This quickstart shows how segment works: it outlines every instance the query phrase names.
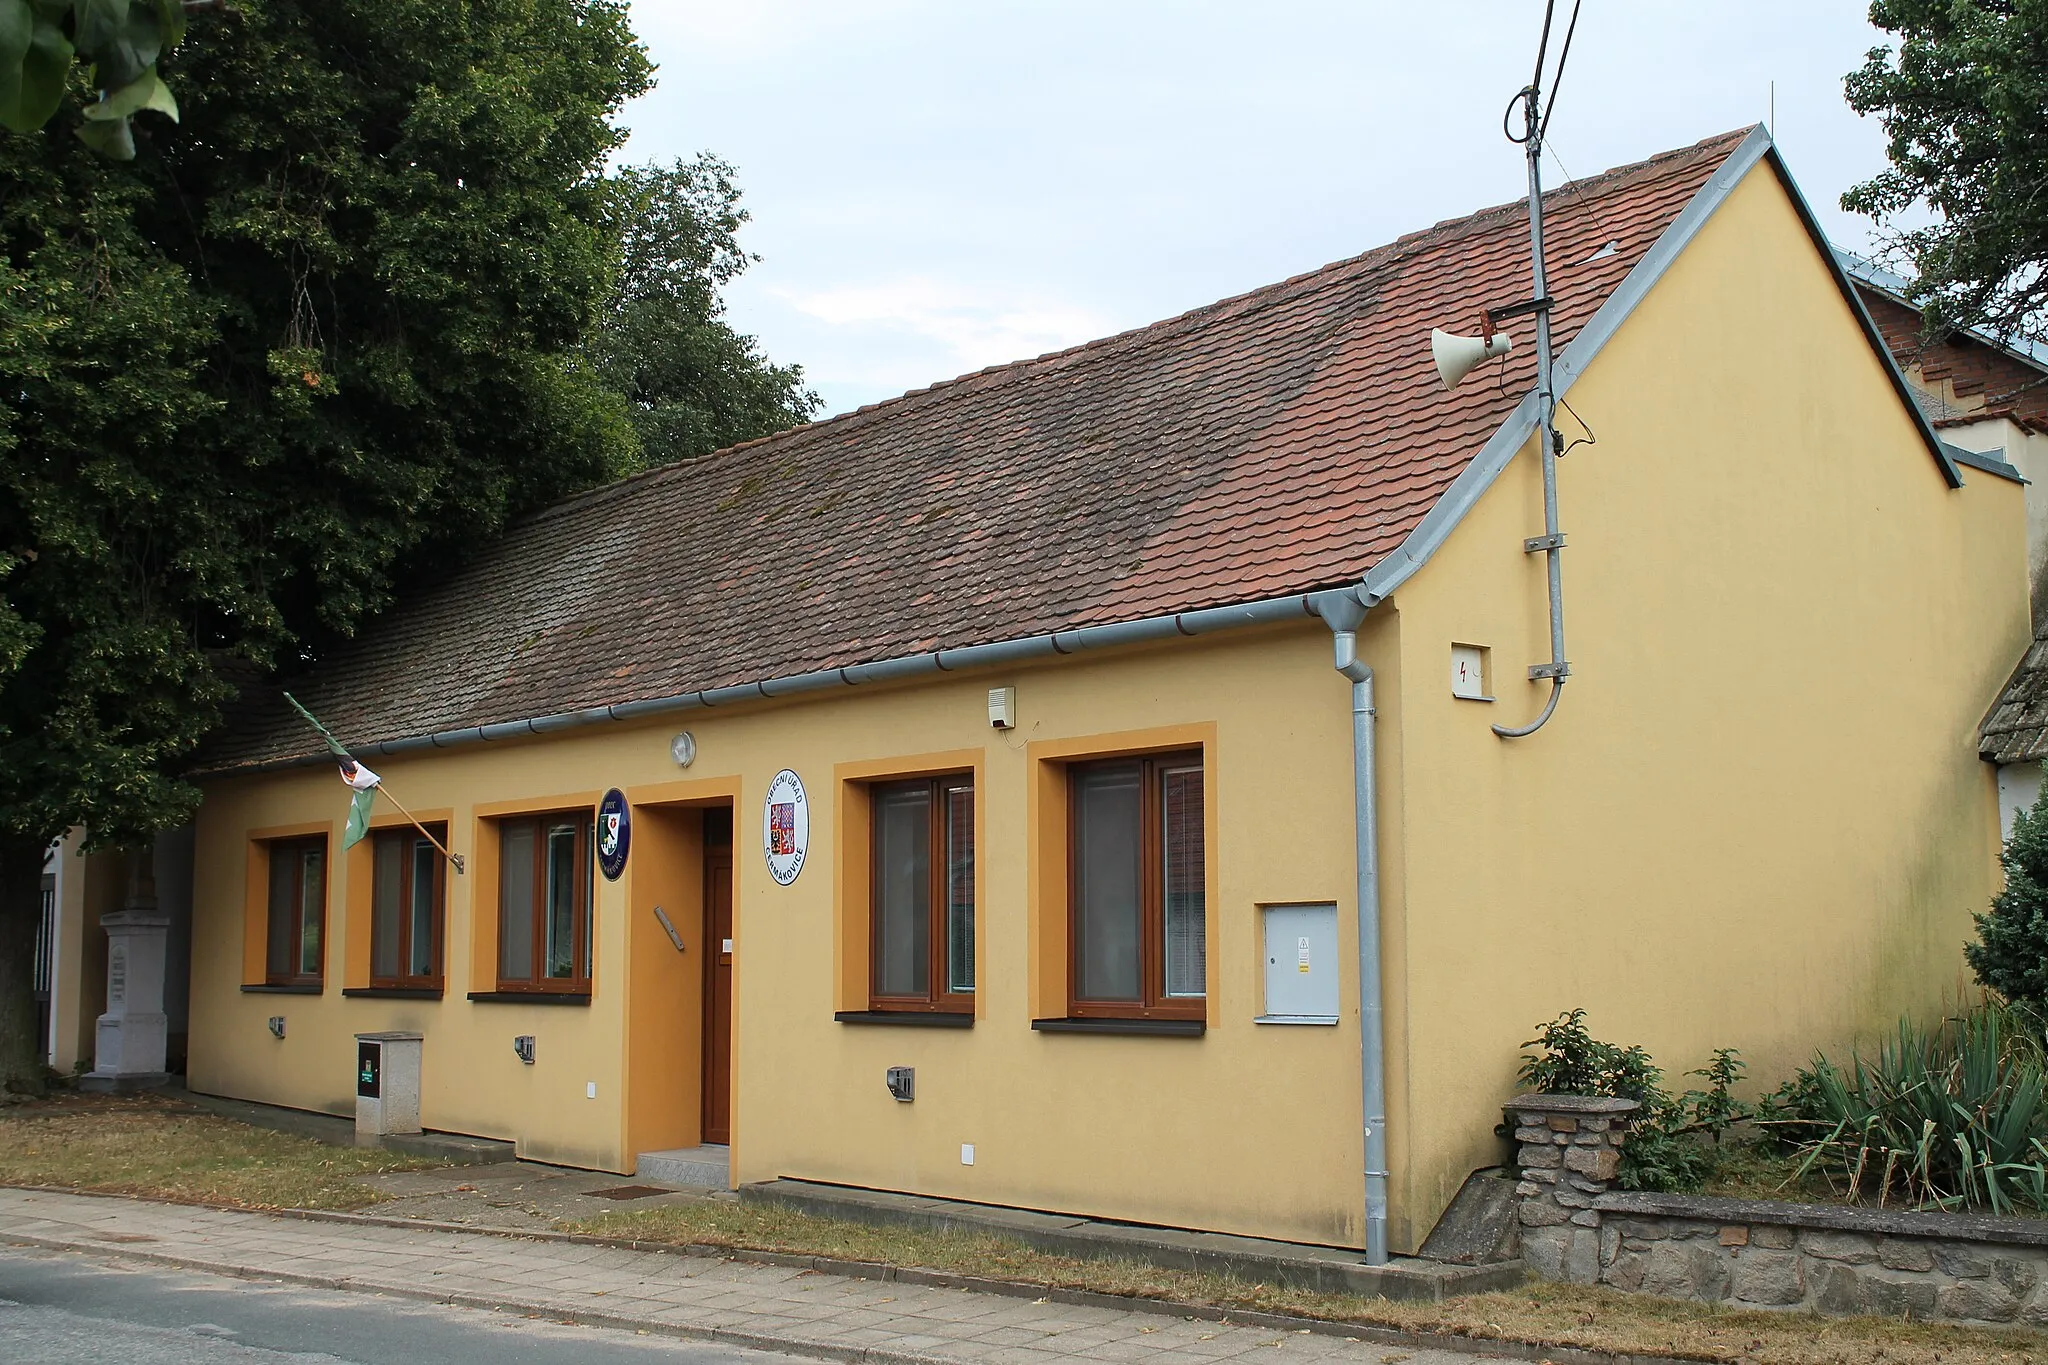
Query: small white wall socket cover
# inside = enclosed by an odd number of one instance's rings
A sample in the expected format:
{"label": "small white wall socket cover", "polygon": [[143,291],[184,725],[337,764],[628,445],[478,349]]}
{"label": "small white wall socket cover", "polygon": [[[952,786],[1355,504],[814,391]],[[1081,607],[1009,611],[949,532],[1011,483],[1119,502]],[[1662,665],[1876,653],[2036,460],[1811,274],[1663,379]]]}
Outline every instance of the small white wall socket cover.
{"label": "small white wall socket cover", "polygon": [[1015,687],[997,687],[989,690],[988,697],[989,722],[993,728],[1010,729],[1015,728]]}
{"label": "small white wall socket cover", "polygon": [[597,1096],[597,1084],[594,1080],[586,1083],[586,1097],[594,1100]]}
{"label": "small white wall socket cover", "polygon": [[973,1144],[962,1144],[960,1150],[962,1165],[971,1166],[975,1164],[975,1148]]}
{"label": "small white wall socket cover", "polygon": [[1487,690],[1486,667],[1487,649],[1478,646],[1454,644],[1451,650],[1451,690],[1454,697],[1466,699],[1491,700]]}

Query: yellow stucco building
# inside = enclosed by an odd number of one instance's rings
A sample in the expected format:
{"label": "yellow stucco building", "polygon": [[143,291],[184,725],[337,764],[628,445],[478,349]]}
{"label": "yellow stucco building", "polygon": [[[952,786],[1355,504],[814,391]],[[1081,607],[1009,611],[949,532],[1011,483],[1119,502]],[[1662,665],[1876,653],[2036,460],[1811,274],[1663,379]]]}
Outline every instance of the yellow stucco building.
{"label": "yellow stucco building", "polygon": [[[645,1152],[724,1145],[734,1184],[781,1177],[1343,1246],[1365,1245],[1368,1079],[1384,1085],[1388,1243],[1412,1251],[1470,1170],[1502,1159],[1492,1128],[1533,1025],[1571,1006],[1680,1071],[1735,1045],[1762,1079],[1942,999],[1962,979],[1961,947],[1996,881],[1997,799],[1974,729],[2030,637],[2022,485],[1995,461],[1947,451],[1917,413],[1764,133],[1752,129],[1563,188],[1547,201],[1566,434],[1590,437],[1559,464],[1570,675],[1554,718],[1528,739],[1499,738],[1543,706],[1550,642],[1527,344],[1445,393],[1430,363],[1429,334],[1528,296],[1525,212],[1503,207],[1140,331],[983,373],[582,496],[531,519],[292,688],[465,864],[451,868],[380,797],[372,837],[342,851],[347,796],[311,729],[268,701],[241,718],[210,758],[194,846],[188,1078],[197,1091],[352,1113],[358,1032],[420,1032],[426,1127],[513,1140],[525,1157],[627,1172]],[[610,868],[608,790],[621,791],[630,841],[617,879]],[[1362,1047],[1361,1010],[1378,1002],[1385,1042]],[[1360,772],[1377,820],[1361,858]]]}

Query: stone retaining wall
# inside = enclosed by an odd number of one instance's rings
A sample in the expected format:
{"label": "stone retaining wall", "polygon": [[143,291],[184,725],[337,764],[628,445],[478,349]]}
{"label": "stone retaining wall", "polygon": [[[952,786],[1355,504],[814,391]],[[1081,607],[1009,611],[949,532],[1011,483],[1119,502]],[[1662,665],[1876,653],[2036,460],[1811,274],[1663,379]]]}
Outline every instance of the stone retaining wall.
{"label": "stone retaining wall", "polygon": [[1540,1277],[1741,1306],[2048,1327],[2048,1220],[1995,1218],[1613,1191],[1614,1163],[1577,1154],[1617,1151],[1633,1104],[1566,1096],[1522,1096],[1505,1107],[1520,1148],[1519,1216],[1524,1263]]}

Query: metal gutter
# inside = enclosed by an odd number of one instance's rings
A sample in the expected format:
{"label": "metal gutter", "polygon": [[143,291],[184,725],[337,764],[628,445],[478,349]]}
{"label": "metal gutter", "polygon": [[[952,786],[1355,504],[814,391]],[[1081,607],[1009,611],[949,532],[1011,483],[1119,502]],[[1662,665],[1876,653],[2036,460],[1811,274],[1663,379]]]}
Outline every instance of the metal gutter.
{"label": "metal gutter", "polygon": [[2018,469],[2003,458],[2003,450],[1984,452],[1973,451],[1944,441],[1944,447],[1953,462],[2019,483],[2026,484],[2030,482]]}
{"label": "metal gutter", "polygon": [[[934,651],[718,688],[351,746],[357,756],[396,755],[552,734],[589,725],[761,701],[841,687],[890,682],[950,672],[1007,665],[1100,649],[1317,617],[1316,593],[1299,593],[1247,603],[1085,627],[1004,641]],[[331,763],[325,752],[195,772],[197,778],[240,776]]]}

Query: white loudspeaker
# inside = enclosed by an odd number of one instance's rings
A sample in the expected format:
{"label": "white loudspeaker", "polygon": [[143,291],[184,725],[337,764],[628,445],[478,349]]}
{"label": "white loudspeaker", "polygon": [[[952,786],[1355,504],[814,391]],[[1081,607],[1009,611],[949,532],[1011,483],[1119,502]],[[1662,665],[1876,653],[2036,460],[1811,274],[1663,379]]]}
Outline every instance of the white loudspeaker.
{"label": "white loudspeaker", "polygon": [[1447,333],[1439,329],[1433,329],[1431,339],[1434,362],[1445,389],[1453,389],[1472,370],[1486,360],[1508,354],[1512,347],[1511,338],[1504,332],[1497,332],[1490,340]]}

